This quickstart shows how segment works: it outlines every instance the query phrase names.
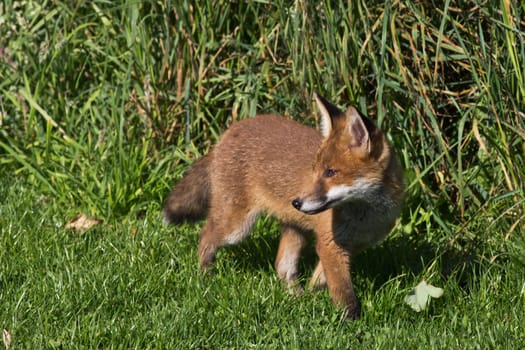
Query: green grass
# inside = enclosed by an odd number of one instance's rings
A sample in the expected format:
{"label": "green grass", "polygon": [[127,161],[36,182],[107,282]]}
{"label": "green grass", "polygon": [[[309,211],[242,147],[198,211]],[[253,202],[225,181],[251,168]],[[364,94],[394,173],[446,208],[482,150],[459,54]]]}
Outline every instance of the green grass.
{"label": "green grass", "polygon": [[[319,4],[303,1],[172,1],[127,2],[7,1],[0,3],[0,284],[0,326],[12,335],[12,348],[367,348],[522,348],[525,343],[525,192],[525,6],[511,1],[468,2],[395,2],[335,1]],[[315,90],[342,106],[355,104],[385,129],[406,170],[407,199],[400,222],[385,243],[362,254],[354,263],[354,278],[364,317],[358,322],[342,322],[325,291],[295,298],[286,294],[272,269],[279,229],[269,220],[261,220],[253,236],[241,245],[220,252],[217,276],[205,276],[197,269],[196,252],[199,226],[164,227],[159,219],[161,204],[170,187],[193,160],[208,150],[231,122],[261,112],[275,112],[315,127],[318,115],[311,100]],[[422,313],[414,313],[402,300],[422,278],[446,291]],[[63,225],[80,212],[103,219],[104,223],[81,234],[65,229]],[[306,277],[311,272],[316,256],[310,249],[302,267]]]}
{"label": "green grass", "polygon": [[[141,218],[128,218],[112,221],[82,233],[64,230],[65,219],[61,208],[47,204],[22,181],[3,181],[0,192],[5,201],[0,207],[1,244],[0,297],[0,322],[11,334],[15,348],[250,348],[397,348],[518,348],[525,342],[523,280],[523,267],[507,257],[489,263],[478,257],[454,257],[446,253],[436,257],[442,248],[431,242],[409,242],[404,234],[396,233],[382,245],[367,252],[356,260],[354,273],[356,287],[362,303],[363,318],[356,322],[342,321],[326,292],[310,293],[298,298],[289,296],[281,286],[271,266],[277,240],[276,231],[266,232],[271,226],[267,221],[258,225],[254,237],[241,245],[221,252],[216,276],[208,276],[198,271],[196,258],[197,230],[194,226],[184,226],[174,231],[160,224],[157,212],[153,210]],[[423,278],[445,288],[444,298],[432,302],[430,309],[418,314],[403,303],[404,295]],[[313,271],[313,259],[306,259],[303,268],[306,274]]]}

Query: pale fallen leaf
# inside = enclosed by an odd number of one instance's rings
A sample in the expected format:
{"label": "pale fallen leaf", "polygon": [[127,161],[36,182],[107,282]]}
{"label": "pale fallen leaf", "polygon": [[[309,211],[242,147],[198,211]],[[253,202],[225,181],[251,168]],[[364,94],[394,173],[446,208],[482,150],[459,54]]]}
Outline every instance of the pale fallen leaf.
{"label": "pale fallen leaf", "polygon": [[427,284],[427,282],[423,280],[405,297],[405,301],[411,308],[417,312],[424,310],[429,304],[431,298],[440,298],[444,293],[443,289]]}
{"label": "pale fallen leaf", "polygon": [[100,224],[103,220],[96,219],[92,219],[88,218],[86,214],[82,213],[77,215],[72,219],[65,225],[65,229],[71,229],[78,232],[82,232],[96,225]]}
{"label": "pale fallen leaf", "polygon": [[11,336],[9,332],[5,329],[3,329],[3,342],[5,346],[6,349],[10,349],[9,348],[11,344]]}

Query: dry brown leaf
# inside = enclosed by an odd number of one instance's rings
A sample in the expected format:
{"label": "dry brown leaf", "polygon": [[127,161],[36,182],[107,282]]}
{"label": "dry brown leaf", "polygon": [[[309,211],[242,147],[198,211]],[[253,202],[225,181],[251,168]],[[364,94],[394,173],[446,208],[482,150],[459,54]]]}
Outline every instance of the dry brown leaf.
{"label": "dry brown leaf", "polygon": [[82,213],[77,215],[72,219],[65,225],[65,229],[71,229],[77,232],[82,232],[96,225],[100,224],[103,220],[96,219],[92,219],[88,218],[86,214]]}
{"label": "dry brown leaf", "polygon": [[5,329],[3,329],[3,342],[5,346],[6,349],[10,349],[9,348],[11,344],[11,336],[9,332]]}

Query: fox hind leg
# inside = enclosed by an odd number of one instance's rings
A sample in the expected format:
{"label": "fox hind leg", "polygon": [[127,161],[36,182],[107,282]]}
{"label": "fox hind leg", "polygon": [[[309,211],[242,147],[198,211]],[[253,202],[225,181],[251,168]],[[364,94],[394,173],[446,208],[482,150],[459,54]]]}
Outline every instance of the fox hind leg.
{"label": "fox hind leg", "polygon": [[209,270],[215,260],[216,251],[220,246],[220,240],[215,238],[213,232],[213,224],[209,221],[202,227],[199,243],[198,252],[200,267],[204,270]]}
{"label": "fox hind leg", "polygon": [[254,223],[257,217],[258,212],[244,210],[236,208],[231,208],[231,210],[223,210],[226,208],[222,208],[220,215],[215,215],[211,210],[207,221],[202,229],[198,248],[199,262],[202,269],[209,270],[215,260],[216,253],[219,248],[228,245],[232,245],[238,243],[249,234]]}

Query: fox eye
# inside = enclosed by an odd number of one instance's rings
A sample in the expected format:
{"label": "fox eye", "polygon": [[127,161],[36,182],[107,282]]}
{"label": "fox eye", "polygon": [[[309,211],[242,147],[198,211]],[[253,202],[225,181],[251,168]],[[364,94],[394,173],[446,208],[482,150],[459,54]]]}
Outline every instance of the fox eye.
{"label": "fox eye", "polygon": [[338,171],[334,169],[330,168],[327,169],[326,168],[323,174],[323,177],[328,178],[333,177]]}

